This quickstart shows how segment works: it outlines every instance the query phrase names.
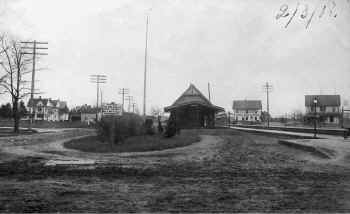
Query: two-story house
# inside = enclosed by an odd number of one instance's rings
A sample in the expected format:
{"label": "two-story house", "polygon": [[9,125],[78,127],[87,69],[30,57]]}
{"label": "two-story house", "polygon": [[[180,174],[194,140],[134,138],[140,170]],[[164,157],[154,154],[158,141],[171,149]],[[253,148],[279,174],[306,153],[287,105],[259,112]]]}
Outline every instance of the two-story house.
{"label": "two-story house", "polygon": [[[306,116],[305,114],[306,119],[310,119],[315,118],[316,115],[318,119],[318,120],[327,124],[339,124],[341,119],[341,110],[340,108],[341,104],[341,100],[340,95],[305,95],[305,100]],[[314,102],[315,98],[318,101]]]}
{"label": "two-story house", "polygon": [[233,108],[233,118],[237,121],[245,121],[260,122],[261,120],[262,108],[262,104],[260,100],[234,100],[232,110]]}
{"label": "two-story house", "polygon": [[28,102],[28,111],[33,114],[34,118],[34,120],[57,121],[64,121],[68,120],[69,115],[69,111],[66,102],[58,100],[53,100],[50,98],[42,98],[41,96],[38,98],[30,99]]}

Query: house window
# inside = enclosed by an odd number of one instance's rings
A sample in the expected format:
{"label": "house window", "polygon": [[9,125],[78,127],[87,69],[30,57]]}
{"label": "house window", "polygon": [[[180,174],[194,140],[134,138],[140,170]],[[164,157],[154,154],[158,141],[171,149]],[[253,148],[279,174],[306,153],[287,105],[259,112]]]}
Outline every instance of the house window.
{"label": "house window", "polygon": [[332,116],[331,115],[329,119],[332,124],[334,121],[334,117]]}
{"label": "house window", "polygon": [[315,112],[315,107],[313,106],[311,106],[311,112]]}
{"label": "house window", "polygon": [[320,109],[321,112],[325,112],[326,108],[325,106],[321,106]]}
{"label": "house window", "polygon": [[255,121],[259,120],[257,119],[259,118],[255,117]]}

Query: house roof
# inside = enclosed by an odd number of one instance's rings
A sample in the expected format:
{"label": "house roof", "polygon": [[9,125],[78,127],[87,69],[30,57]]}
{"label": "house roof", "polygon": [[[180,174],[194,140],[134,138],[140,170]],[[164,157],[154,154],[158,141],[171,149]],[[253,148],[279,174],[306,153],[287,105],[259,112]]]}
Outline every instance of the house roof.
{"label": "house roof", "polygon": [[67,103],[63,101],[55,100],[51,100],[51,98],[42,98],[41,97],[37,98],[29,99],[27,106],[30,107],[33,105],[33,101],[34,102],[34,106],[37,106],[39,102],[42,102],[43,106],[47,107],[49,103],[53,106],[51,107],[56,107],[61,109],[62,107],[62,109],[66,107],[67,105]]}
{"label": "house roof", "polygon": [[235,110],[258,110],[262,109],[262,104],[260,100],[234,100],[233,103],[233,107],[231,107]]}
{"label": "house roof", "polygon": [[27,106],[30,107],[33,105],[33,101],[34,102],[34,106],[37,106],[39,102],[42,102],[44,106],[47,106],[47,104],[49,100],[49,99],[38,97],[40,98],[35,98],[31,99],[31,97],[28,102]]}
{"label": "house roof", "polygon": [[214,109],[216,111],[224,111],[224,109],[218,106],[213,105],[196,87],[192,84],[190,84],[189,88],[170,106],[164,108],[164,109],[166,112],[178,107],[189,105],[199,105]]}
{"label": "house roof", "polygon": [[316,98],[318,102],[317,101],[317,106],[340,106],[341,104],[341,102],[340,95],[305,95],[305,105],[306,107],[314,105],[313,100]]}

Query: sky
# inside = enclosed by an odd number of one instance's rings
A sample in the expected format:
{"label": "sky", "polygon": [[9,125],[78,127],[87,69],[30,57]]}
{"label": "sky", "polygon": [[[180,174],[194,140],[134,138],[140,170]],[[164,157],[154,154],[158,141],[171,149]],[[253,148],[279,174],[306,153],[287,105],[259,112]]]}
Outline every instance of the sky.
{"label": "sky", "polygon": [[[89,76],[95,74],[107,75],[107,83],[102,86],[103,100],[107,102],[121,102],[121,97],[118,93],[119,88],[128,88],[141,111],[142,107],[146,15],[150,15],[147,86],[147,112],[153,107],[163,107],[171,105],[192,82],[203,94],[208,95],[207,84],[211,84],[211,96],[213,104],[223,107],[227,110],[232,109],[232,101],[238,99],[261,99],[266,110],[266,94],[263,89],[264,83],[269,82],[273,87],[270,97],[270,110],[273,117],[298,110],[304,111],[304,94],[340,94],[344,105],[350,98],[350,0],[263,0],[117,0],[0,0],[0,31],[22,40],[48,41],[48,55],[40,58],[37,68],[49,68],[36,72],[36,87],[43,97],[67,101],[70,108],[80,104],[96,104],[96,86],[89,81]],[[288,5],[288,16],[276,18]],[[0,95],[0,104],[9,101],[8,96]],[[306,24],[311,16],[311,21],[306,29]],[[324,4],[326,8],[322,14]]]}

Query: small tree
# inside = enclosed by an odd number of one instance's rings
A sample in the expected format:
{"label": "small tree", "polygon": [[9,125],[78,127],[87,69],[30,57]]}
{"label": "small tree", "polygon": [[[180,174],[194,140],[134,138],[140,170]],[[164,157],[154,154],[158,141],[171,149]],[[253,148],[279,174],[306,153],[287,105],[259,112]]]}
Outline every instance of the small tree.
{"label": "small tree", "polygon": [[19,134],[19,123],[21,115],[20,112],[20,106],[19,101],[29,95],[29,88],[25,86],[27,86],[28,81],[25,80],[25,75],[31,72],[27,67],[33,61],[29,58],[25,57],[22,45],[19,41],[5,38],[5,36],[0,36],[0,63],[1,67],[5,74],[0,77],[1,80],[0,85],[4,90],[4,92],[10,94],[12,102],[12,107],[14,123],[14,132]]}
{"label": "small tree", "polygon": [[161,108],[154,106],[151,108],[151,115],[157,118],[159,116],[163,115],[163,110]]}

